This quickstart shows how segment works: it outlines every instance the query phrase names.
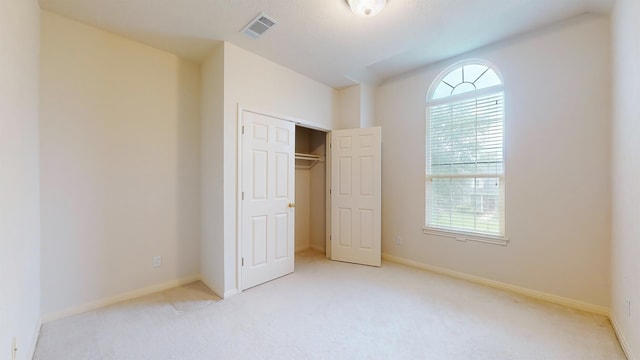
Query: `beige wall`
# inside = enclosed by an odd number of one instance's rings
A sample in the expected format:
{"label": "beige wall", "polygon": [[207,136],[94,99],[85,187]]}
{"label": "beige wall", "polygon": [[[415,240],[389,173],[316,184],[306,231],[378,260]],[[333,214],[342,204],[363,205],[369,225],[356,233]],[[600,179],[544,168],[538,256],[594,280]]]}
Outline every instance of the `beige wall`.
{"label": "beige wall", "polygon": [[[628,353],[630,360],[640,360],[640,222],[638,217],[640,213],[640,163],[639,159],[640,147],[640,108],[637,103],[640,98],[640,12],[640,3],[635,0],[618,0],[612,15],[613,63],[613,152],[612,156],[613,164],[612,178],[613,186],[612,263],[612,319],[618,330],[619,337]],[[629,300],[631,304],[631,313],[629,317]]]}
{"label": "beige wall", "polygon": [[321,156],[322,160],[312,164],[308,161],[296,160],[295,219],[295,247],[296,251],[312,248],[319,251],[325,251],[326,217],[326,186],[325,182],[326,178],[324,158],[325,154],[326,132],[300,127],[296,127],[296,153],[314,154]]}
{"label": "beige wall", "polygon": [[17,342],[17,359],[22,360],[30,359],[39,325],[40,311],[40,237],[39,172],[39,91],[39,6],[36,0],[0,1],[0,194],[0,283],[2,287],[0,291],[0,359],[11,359],[10,351],[13,337]]}
{"label": "beige wall", "polygon": [[335,129],[342,129],[365,128],[376,126],[375,119],[375,100],[376,86],[363,83],[339,89],[335,91],[334,100],[334,107]]}
{"label": "beige wall", "polygon": [[223,188],[224,174],[224,155],[223,150],[224,138],[224,45],[220,44],[207,58],[202,65],[202,73],[201,84],[202,88],[201,117],[201,192],[202,196],[201,205],[201,269],[202,279],[218,296],[223,296],[225,291],[224,274],[224,196]]}
{"label": "beige wall", "polygon": [[296,168],[295,173],[295,228],[295,252],[305,250],[310,248],[311,230],[310,222],[311,218],[310,213],[312,206],[310,199],[311,191],[311,171],[308,169],[302,169]]}
{"label": "beige wall", "polygon": [[376,86],[362,83],[360,86],[361,88],[361,111],[360,128],[366,128],[378,126],[375,122],[375,102]]}
{"label": "beige wall", "polygon": [[[295,224],[294,228],[295,244],[295,252],[307,249],[310,247],[311,228],[310,223],[310,213],[312,206],[310,201],[311,195],[311,170],[305,167],[309,164],[305,161],[296,160],[295,163]],[[309,129],[296,126],[295,143],[295,153],[311,154],[311,130]]]}
{"label": "beige wall", "polygon": [[[45,316],[130,291],[196,275],[199,271],[200,205],[199,169],[200,133],[199,115],[200,73],[199,66],[170,54],[44,11],[41,26],[41,142],[42,286],[42,309]],[[162,267],[153,268],[151,262],[156,254],[163,257]]]}
{"label": "beige wall", "polygon": [[[609,22],[607,17],[584,16],[409,73],[386,82],[377,91],[376,121],[383,127],[383,252],[418,262],[575,300],[606,310],[610,303],[610,77]],[[423,234],[424,219],[425,101],[428,88],[441,71],[454,62],[468,58],[484,58],[496,65],[504,77],[506,98],[506,230],[511,242],[507,247],[473,242],[459,242],[452,239]],[[395,245],[398,234],[404,239],[403,245]]]}
{"label": "beige wall", "polygon": [[310,209],[309,213],[310,219],[310,247],[318,251],[325,251],[326,243],[326,228],[327,224],[326,207],[327,190],[326,189],[326,178],[327,174],[326,165],[326,155],[327,151],[326,140],[326,132],[314,131],[311,136],[310,152],[325,158],[324,162],[321,161],[315,164],[310,170],[310,192],[309,197]]}
{"label": "beige wall", "polygon": [[358,128],[360,127],[361,113],[363,109],[361,99],[361,85],[354,85],[349,87],[343,88],[335,91],[335,97],[334,101],[335,105],[334,111],[335,125],[335,129],[347,129]]}
{"label": "beige wall", "polygon": [[237,254],[236,233],[237,203],[237,167],[238,155],[237,151],[238,105],[256,111],[285,116],[310,127],[329,129],[333,128],[332,107],[333,89],[233,45],[229,43],[224,43],[224,187],[217,190],[224,193],[224,272],[225,294],[231,294],[237,291]]}

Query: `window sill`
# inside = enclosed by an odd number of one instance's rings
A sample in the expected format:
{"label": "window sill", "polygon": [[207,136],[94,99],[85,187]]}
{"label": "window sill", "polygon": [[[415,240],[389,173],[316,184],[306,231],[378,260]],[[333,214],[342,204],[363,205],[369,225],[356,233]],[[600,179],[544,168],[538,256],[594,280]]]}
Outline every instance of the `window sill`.
{"label": "window sill", "polygon": [[468,233],[456,231],[452,231],[428,227],[423,227],[423,233],[425,234],[451,238],[457,241],[464,242],[471,241],[503,246],[507,246],[509,243],[509,239],[505,237],[477,234]]}

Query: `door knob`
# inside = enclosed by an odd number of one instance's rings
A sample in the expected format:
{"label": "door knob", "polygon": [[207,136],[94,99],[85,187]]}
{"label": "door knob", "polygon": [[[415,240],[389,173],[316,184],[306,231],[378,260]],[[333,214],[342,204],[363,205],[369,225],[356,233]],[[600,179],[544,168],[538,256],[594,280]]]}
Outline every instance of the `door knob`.
{"label": "door knob", "polygon": [[288,206],[290,208],[295,208],[295,203],[291,202],[293,203],[289,203]]}

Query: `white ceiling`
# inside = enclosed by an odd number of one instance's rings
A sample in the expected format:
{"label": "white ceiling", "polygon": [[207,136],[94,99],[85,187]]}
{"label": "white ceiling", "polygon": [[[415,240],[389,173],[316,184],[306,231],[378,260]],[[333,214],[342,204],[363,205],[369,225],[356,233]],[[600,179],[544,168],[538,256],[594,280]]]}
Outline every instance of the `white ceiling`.
{"label": "white ceiling", "polygon": [[[327,85],[338,88],[362,81],[374,83],[394,75],[437,61],[567,18],[588,12],[607,13],[615,0],[389,0],[385,9],[373,18],[360,18],[351,13],[345,0],[39,0],[42,8],[125,36],[200,62],[212,48],[221,41],[227,41],[296,71]],[[261,11],[278,21],[277,25],[255,40],[241,33],[241,29]]]}

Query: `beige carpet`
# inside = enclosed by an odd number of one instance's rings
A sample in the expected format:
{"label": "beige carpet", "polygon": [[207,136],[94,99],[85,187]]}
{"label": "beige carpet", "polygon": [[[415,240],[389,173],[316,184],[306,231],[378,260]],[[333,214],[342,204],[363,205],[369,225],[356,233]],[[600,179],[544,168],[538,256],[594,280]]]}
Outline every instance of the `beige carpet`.
{"label": "beige carpet", "polygon": [[298,253],[295,273],[246,291],[221,302],[200,282],[45,324],[42,328],[35,356],[35,360],[116,359],[179,359],[183,360],[218,359],[567,359],[625,359],[608,319],[505,292],[390,263],[377,268],[328,261],[320,254],[313,252]]}

